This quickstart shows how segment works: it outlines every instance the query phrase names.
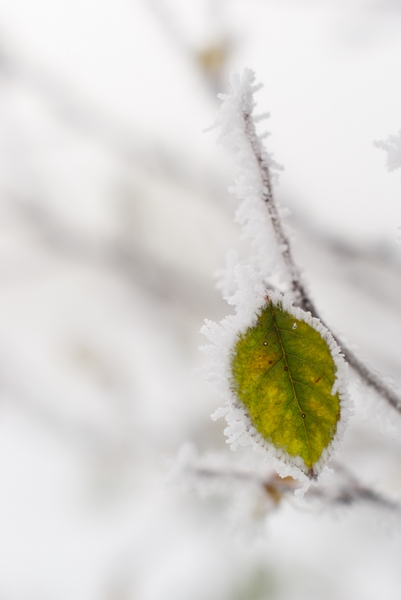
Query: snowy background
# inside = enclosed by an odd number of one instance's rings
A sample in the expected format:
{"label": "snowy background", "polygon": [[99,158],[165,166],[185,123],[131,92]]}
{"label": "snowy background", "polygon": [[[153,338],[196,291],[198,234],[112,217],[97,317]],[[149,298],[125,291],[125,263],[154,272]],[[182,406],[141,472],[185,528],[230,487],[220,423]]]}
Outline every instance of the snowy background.
{"label": "snowy background", "polygon": [[[311,292],[324,318],[372,366],[401,387],[401,247],[396,241],[401,220],[401,171],[386,172],[386,153],[372,145],[401,129],[401,0],[57,0],[0,0],[0,600],[399,600],[401,585],[401,518],[376,508],[359,506],[321,511],[301,509],[286,500],[276,509],[249,484],[200,488],[188,476],[171,477],[171,465],[179,455],[214,452],[225,465],[251,460],[245,448],[234,454],[226,448],[222,421],[212,422],[209,416],[222,401],[193,370],[208,361],[197,348],[206,341],[198,332],[205,318],[219,320],[231,311],[215,288],[214,273],[224,266],[228,248],[246,251],[233,217],[237,202],[226,193],[231,182],[227,159],[213,132],[203,133],[213,122],[219,105],[216,93],[227,91],[229,71],[251,67],[264,86],[257,96],[259,112],[270,111],[268,148],[283,167],[276,193],[282,204],[291,209],[295,257],[304,268]],[[366,484],[392,498],[401,498],[401,418],[355,380],[351,381],[356,410],[339,457]]]}

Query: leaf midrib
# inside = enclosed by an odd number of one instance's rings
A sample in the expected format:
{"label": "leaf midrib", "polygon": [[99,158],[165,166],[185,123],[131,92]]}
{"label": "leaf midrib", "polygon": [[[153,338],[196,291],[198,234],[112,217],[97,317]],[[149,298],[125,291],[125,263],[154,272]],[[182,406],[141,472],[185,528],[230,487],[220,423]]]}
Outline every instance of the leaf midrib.
{"label": "leaf midrib", "polygon": [[290,369],[287,359],[285,350],[282,339],[280,334],[281,328],[279,328],[277,323],[276,316],[272,303],[270,303],[270,308],[272,313],[274,324],[280,344],[284,360],[288,370],[287,371],[291,384],[293,391],[294,397],[296,400],[300,413],[301,420],[304,430],[307,444],[309,452],[309,461],[311,464],[312,458],[312,453],[308,434],[305,422],[305,420],[301,415],[305,414],[302,409],[299,402],[297,394],[295,390],[294,383]]}

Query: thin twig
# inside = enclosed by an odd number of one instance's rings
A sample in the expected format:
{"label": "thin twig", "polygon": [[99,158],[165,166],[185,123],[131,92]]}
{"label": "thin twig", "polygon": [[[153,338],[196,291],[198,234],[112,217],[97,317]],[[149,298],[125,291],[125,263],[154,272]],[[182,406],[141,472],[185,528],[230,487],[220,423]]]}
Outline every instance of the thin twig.
{"label": "thin twig", "polygon": [[[243,112],[245,131],[251,146],[254,155],[260,168],[261,175],[264,186],[263,199],[267,206],[272,222],[278,246],[290,278],[291,290],[294,296],[294,303],[318,318],[327,327],[317,310],[306,289],[305,283],[303,282],[301,272],[292,255],[290,241],[284,230],[274,197],[269,164],[270,160],[256,132],[253,117],[249,112]],[[340,347],[346,361],[359,375],[365,384],[373,388],[394,408],[401,414],[401,396],[390,386],[381,377],[362,361],[333,334],[334,338]]]}
{"label": "thin twig", "polygon": [[[349,506],[359,503],[365,503],[390,510],[399,511],[401,507],[397,502],[364,485],[347,469],[343,465],[336,464],[336,471],[343,480],[332,490],[325,486],[311,487],[306,493],[306,498],[314,498],[320,501],[325,505],[342,505]],[[291,477],[282,478],[275,474],[267,478],[252,472],[229,468],[220,468],[193,465],[193,473],[200,478],[223,480],[229,480],[258,485],[277,505],[285,495],[291,497],[295,490],[299,487],[299,483]]]}
{"label": "thin twig", "polygon": [[[401,507],[399,503],[387,497],[373,489],[361,484],[354,474],[342,463],[335,462],[336,473],[342,477],[344,481],[334,492],[330,494],[330,504],[351,505],[360,502],[376,505],[391,510],[399,511]],[[308,495],[327,500],[329,496],[326,491],[319,488],[310,488]]]}

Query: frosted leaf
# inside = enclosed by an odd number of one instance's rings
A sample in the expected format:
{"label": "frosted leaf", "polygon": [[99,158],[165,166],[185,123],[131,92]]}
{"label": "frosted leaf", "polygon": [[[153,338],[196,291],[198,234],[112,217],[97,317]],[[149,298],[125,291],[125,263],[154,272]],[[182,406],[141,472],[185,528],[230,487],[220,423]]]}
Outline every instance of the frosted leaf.
{"label": "frosted leaf", "polygon": [[[309,466],[305,460],[295,453],[289,454],[285,446],[275,445],[258,429],[242,399],[237,393],[232,370],[238,340],[252,328],[260,327],[262,312],[262,307],[266,305],[266,290],[259,285],[250,268],[238,267],[237,274],[239,280],[238,291],[236,295],[236,314],[223,320],[219,325],[210,323],[201,331],[214,342],[214,359],[209,368],[209,380],[213,381],[229,408],[225,415],[228,426],[224,432],[234,449],[240,445],[250,445],[270,462],[281,476],[290,475],[308,484],[309,477],[316,477],[337,448],[341,440],[349,414],[347,386],[347,367],[332,336],[319,320],[292,305],[291,299],[276,292],[268,292],[270,298],[275,305],[280,304],[281,308],[290,316],[289,331],[293,332],[293,323],[297,322],[297,333],[301,327],[309,326],[325,343],[334,365],[333,380],[329,382],[329,388],[323,393],[335,396],[340,407],[340,415],[333,409],[333,423],[326,427],[326,440]],[[267,338],[261,341],[261,347],[268,352],[269,346],[263,346],[263,341],[270,342]],[[300,414],[307,414],[306,409]],[[301,415],[300,425],[303,419]]]}
{"label": "frosted leaf", "polygon": [[[297,460],[298,464],[309,477],[316,477],[329,455],[327,451],[335,436],[341,412],[341,396],[338,390],[332,393],[337,377],[338,368],[330,347],[332,341],[314,327],[315,323],[300,312],[295,323],[293,315],[284,310],[280,302],[274,303],[268,298],[260,309],[257,322],[238,337],[232,352],[231,369],[232,374],[231,383],[235,395],[246,408],[247,415],[262,438],[291,460]],[[296,324],[297,333],[293,332]]]}

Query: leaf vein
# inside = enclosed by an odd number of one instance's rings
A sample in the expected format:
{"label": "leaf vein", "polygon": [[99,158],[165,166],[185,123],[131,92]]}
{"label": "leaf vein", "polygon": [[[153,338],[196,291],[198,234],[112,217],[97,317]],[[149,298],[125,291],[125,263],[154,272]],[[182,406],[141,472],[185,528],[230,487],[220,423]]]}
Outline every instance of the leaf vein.
{"label": "leaf vein", "polygon": [[310,364],[324,377],[325,377],[331,386],[333,385],[327,375],[317,367],[315,363],[309,360],[291,353],[287,352],[287,356],[292,356],[303,362],[306,362]]}
{"label": "leaf vein", "polygon": [[[327,399],[325,398],[320,394],[313,388],[306,384],[302,382],[294,380],[294,383],[300,385],[304,386],[317,396],[322,399],[325,404],[331,408],[331,405]],[[335,397],[334,395],[333,398]]]}

